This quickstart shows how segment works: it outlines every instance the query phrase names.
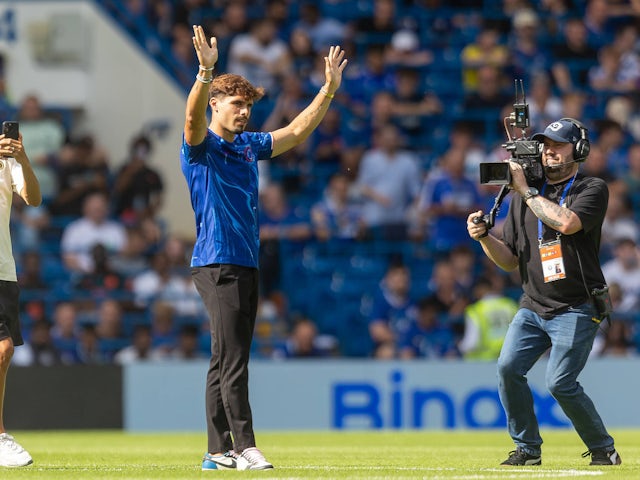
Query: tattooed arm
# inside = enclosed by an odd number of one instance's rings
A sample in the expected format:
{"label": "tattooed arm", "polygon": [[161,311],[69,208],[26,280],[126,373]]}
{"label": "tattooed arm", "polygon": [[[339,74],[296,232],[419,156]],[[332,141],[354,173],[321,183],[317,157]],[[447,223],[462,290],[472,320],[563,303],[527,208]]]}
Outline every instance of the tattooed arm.
{"label": "tattooed arm", "polygon": [[[568,235],[573,234],[583,229],[582,221],[577,214],[568,208],[562,207],[553,201],[547,199],[540,195],[537,195],[526,200],[526,204],[531,210],[543,223],[564,235]],[[510,160],[510,168],[512,179],[510,186],[517,193],[524,197],[526,192],[529,188],[521,165]],[[578,168],[575,164],[574,171],[567,171],[567,179],[574,175]]]}
{"label": "tattooed arm", "polygon": [[565,235],[573,234],[579,231],[583,228],[580,218],[572,211],[566,207],[562,207],[556,203],[538,195],[526,201],[527,205],[532,211],[544,224]]}
{"label": "tattooed arm", "polygon": [[348,61],[344,57],[344,51],[338,46],[331,46],[328,56],[324,57],[325,63],[325,83],[311,103],[286,126],[272,132],[273,142],[272,158],[287,151],[305,141],[310,134],[320,123],[329,107],[331,101],[342,80],[342,73]]}

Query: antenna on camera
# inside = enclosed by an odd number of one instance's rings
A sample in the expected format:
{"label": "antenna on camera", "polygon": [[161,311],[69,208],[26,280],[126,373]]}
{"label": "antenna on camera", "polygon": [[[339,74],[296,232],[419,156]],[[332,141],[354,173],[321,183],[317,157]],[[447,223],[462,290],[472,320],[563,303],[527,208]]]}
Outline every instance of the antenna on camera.
{"label": "antenna on camera", "polygon": [[[524,134],[524,130],[530,126],[529,117],[529,106],[526,100],[526,96],[522,79],[514,79],[515,91],[514,116],[514,122],[512,126],[522,129]],[[520,88],[520,93],[518,90],[518,85]]]}
{"label": "antenna on camera", "polygon": [[[515,93],[514,110],[502,120],[507,136],[507,142],[502,145],[511,155],[510,161],[518,163],[523,169],[527,183],[531,185],[539,183],[544,177],[544,173],[541,162],[542,150],[541,144],[537,141],[529,139],[526,135],[526,129],[530,126],[529,109],[522,79],[514,80]],[[509,192],[511,180],[510,168],[507,162],[482,162],[480,166],[480,175],[481,183],[488,184],[502,185],[501,189],[490,212],[482,216],[474,218],[474,223],[486,223],[487,231],[494,225],[495,217],[503,200]],[[512,133],[513,128],[519,128],[522,132],[520,138],[513,138]]]}

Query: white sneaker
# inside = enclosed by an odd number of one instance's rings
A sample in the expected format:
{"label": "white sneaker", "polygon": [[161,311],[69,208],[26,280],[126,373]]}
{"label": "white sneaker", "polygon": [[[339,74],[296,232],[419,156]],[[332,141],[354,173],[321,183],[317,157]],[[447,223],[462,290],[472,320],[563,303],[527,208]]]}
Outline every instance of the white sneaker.
{"label": "white sneaker", "polygon": [[268,462],[260,451],[260,450],[255,447],[251,447],[244,450],[239,456],[237,460],[237,470],[260,470],[274,468],[272,464]]}
{"label": "white sneaker", "polygon": [[218,455],[213,455],[210,453],[206,453],[202,462],[202,471],[236,469],[237,467],[237,461],[238,455],[232,450],[230,450]]}
{"label": "white sneaker", "polygon": [[0,466],[9,467],[19,467],[29,465],[33,462],[32,458],[26,450],[21,445],[16,442],[12,436],[6,433],[2,433],[0,436]]}

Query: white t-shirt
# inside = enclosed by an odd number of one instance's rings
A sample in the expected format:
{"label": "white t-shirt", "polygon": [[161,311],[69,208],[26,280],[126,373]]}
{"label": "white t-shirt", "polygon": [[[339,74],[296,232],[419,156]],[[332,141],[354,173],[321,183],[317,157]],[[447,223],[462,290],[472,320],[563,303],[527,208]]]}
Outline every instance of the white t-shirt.
{"label": "white t-shirt", "polygon": [[10,217],[12,204],[13,194],[21,192],[25,184],[23,172],[21,164],[11,157],[7,158],[0,158],[0,280],[9,281],[17,281],[15,261],[13,255],[11,238],[10,233]]}
{"label": "white t-shirt", "polygon": [[141,307],[146,307],[154,300],[164,300],[170,302],[178,315],[197,315],[202,314],[202,303],[196,289],[191,276],[187,276],[183,277],[178,275],[172,274],[167,278],[162,278],[158,272],[152,269],[150,269],[134,277],[132,284],[132,288],[135,298],[136,304]]}
{"label": "white t-shirt", "polygon": [[627,313],[635,310],[640,302],[640,266],[633,268],[626,269],[619,260],[614,258],[603,265],[602,270],[606,280],[607,284],[617,283],[620,287],[622,291],[622,300],[615,310],[619,313]]}
{"label": "white t-shirt", "polygon": [[80,218],[73,221],[67,226],[63,232],[61,240],[61,249],[63,254],[73,254],[77,255],[82,271],[89,272],[93,267],[93,260],[91,256],[91,250],[94,245],[99,244],[103,244],[109,253],[121,252],[126,243],[126,231],[124,226],[115,221],[107,220],[100,224],[97,224],[86,218]]}
{"label": "white t-shirt", "polygon": [[[244,76],[248,80],[257,87],[262,86],[269,93],[273,94],[276,89],[276,77],[265,65],[278,63],[287,55],[288,49],[286,43],[279,39],[275,39],[267,45],[260,44],[251,34],[242,34],[235,37],[230,46],[229,55],[229,59],[227,67],[228,72]],[[250,62],[240,60],[245,54],[252,57],[262,59],[262,63]]]}

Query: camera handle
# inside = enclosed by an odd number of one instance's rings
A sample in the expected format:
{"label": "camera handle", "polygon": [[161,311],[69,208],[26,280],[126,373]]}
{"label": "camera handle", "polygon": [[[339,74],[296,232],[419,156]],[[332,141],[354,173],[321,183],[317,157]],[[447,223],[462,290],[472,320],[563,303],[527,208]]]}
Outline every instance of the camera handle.
{"label": "camera handle", "polygon": [[473,223],[477,224],[482,223],[486,223],[486,230],[484,234],[478,238],[483,238],[487,236],[490,230],[495,224],[495,219],[504,199],[508,194],[511,190],[509,185],[502,185],[500,191],[496,197],[493,205],[491,209],[487,214],[473,218]]}

